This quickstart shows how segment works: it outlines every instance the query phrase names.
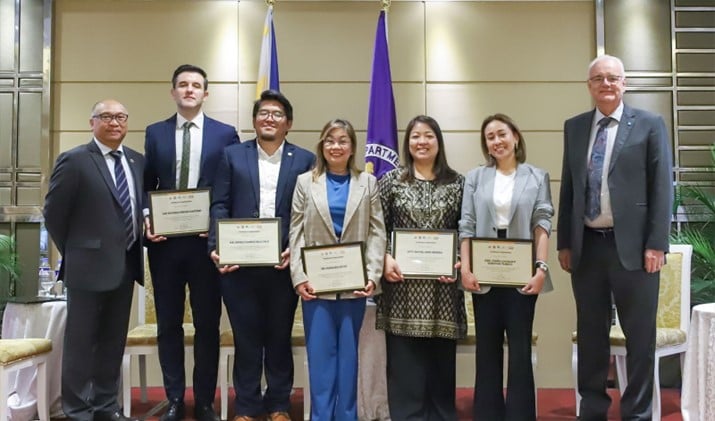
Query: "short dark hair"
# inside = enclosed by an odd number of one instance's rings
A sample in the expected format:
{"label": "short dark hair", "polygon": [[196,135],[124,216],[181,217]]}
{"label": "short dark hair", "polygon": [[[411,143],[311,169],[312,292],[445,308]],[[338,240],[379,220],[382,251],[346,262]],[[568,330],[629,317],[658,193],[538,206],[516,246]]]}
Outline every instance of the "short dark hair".
{"label": "short dark hair", "polygon": [[458,173],[449,166],[447,162],[443,134],[439,125],[435,119],[429,116],[423,115],[418,115],[409,122],[406,128],[402,146],[406,172],[402,174],[402,181],[407,181],[411,182],[415,180],[414,167],[414,159],[410,153],[410,149],[409,145],[411,133],[417,123],[423,123],[428,125],[435,134],[437,141],[438,149],[433,166],[434,180],[437,184],[444,184],[452,182],[457,178]]}
{"label": "short dark hair", "polygon": [[266,90],[261,93],[260,98],[255,101],[254,104],[252,114],[254,120],[256,119],[259,109],[263,102],[270,101],[275,101],[281,104],[284,110],[288,122],[289,121],[293,121],[293,110],[292,106],[290,102],[281,92],[274,90]]}
{"label": "short dark hair", "polygon": [[497,162],[489,153],[484,132],[487,125],[494,121],[499,121],[507,125],[517,139],[517,143],[515,146],[515,157],[518,163],[524,163],[526,160],[526,147],[524,137],[513,119],[506,115],[501,113],[496,113],[485,118],[481,126],[481,146],[483,154],[487,162],[487,166],[494,166]]}
{"label": "short dark hair", "polygon": [[196,73],[200,74],[204,80],[204,90],[207,90],[208,86],[208,81],[206,72],[201,68],[197,66],[189,64],[183,64],[176,68],[173,74],[172,79],[172,87],[176,89],[176,84],[178,77],[181,73],[187,72]]}

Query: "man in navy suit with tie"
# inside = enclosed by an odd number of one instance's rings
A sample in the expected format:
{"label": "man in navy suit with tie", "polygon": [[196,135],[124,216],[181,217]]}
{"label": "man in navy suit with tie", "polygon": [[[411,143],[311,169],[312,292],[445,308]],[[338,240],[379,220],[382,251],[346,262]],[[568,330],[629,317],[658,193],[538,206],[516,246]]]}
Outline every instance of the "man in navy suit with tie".
{"label": "man in navy suit with tie", "polygon": [[[221,312],[220,284],[216,267],[206,254],[207,234],[193,235],[167,238],[152,233],[149,217],[145,220],[149,264],[153,286],[158,328],[158,349],[165,390],[169,405],[161,421],[179,421],[185,417],[184,394],[186,385],[184,369],[184,337],[182,325],[184,316],[185,288],[188,283],[193,321],[195,327],[193,388],[195,401],[195,418],[200,421],[218,421],[213,405],[217,380],[219,348],[219,328]],[[144,175],[144,185],[146,192],[165,190],[204,188],[212,186],[217,165],[225,147],[240,142],[235,128],[204,116],[202,105],[208,94],[208,80],[204,70],[194,65],[181,65],[173,73],[171,95],[177,105],[177,113],[168,119],[146,127],[145,146],[146,165]]]}
{"label": "man in navy suit with tie", "polygon": [[[233,331],[236,351],[233,376],[236,395],[235,407],[236,421],[252,421],[267,413],[270,421],[288,421],[289,400],[293,382],[293,363],[291,347],[291,333],[297,301],[288,268],[289,261],[288,236],[293,193],[298,175],[312,168],[315,158],[312,153],[288,142],[286,136],[292,125],[293,109],[287,98],[277,91],[264,91],[253,107],[253,125],[257,135],[256,139],[226,148],[218,168],[214,185],[208,250],[217,264],[215,224],[217,220],[227,218],[281,218],[282,263],[274,267],[239,267],[235,265],[220,268],[222,293]],[[266,394],[261,395],[261,378],[264,373],[267,384]]]}
{"label": "man in navy suit with tie", "polygon": [[43,211],[47,229],[63,258],[59,276],[67,287],[67,316],[62,359],[62,406],[67,419],[83,421],[127,421],[136,419],[124,417],[117,401],[120,367],[126,340],[134,282],[143,283],[142,223],[141,210],[143,197],[141,179],[144,163],[142,155],[122,145],[127,130],[128,112],[120,102],[109,99],[96,103],[92,109],[90,123],[94,137],[90,142],[60,154],[53,169]]}
{"label": "man in navy suit with tie", "polygon": [[670,143],[666,126],[660,116],[628,106],[622,100],[626,85],[624,66],[620,59],[612,56],[602,56],[595,59],[589,67],[588,88],[597,108],[567,120],[564,129],[564,150],[558,224],[558,239],[559,261],[562,268],[571,274],[577,313],[578,353],[578,389],[581,396],[580,420],[606,420],[610,401],[606,388],[609,363],[609,334],[611,323],[611,295],[614,300],[626,340],[628,384],[621,399],[621,416],[623,420],[651,420],[652,407],[653,381],[659,277],[669,245],[670,219],[673,196]]}

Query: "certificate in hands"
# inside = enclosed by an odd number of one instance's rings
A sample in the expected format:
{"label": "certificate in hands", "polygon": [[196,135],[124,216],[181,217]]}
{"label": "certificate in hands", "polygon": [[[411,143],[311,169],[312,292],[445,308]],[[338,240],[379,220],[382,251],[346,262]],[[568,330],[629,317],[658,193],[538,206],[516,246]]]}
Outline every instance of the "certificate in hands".
{"label": "certificate in hands", "polygon": [[533,241],[528,239],[471,238],[471,269],[480,284],[495,286],[522,287],[527,284],[534,272],[534,260]]}
{"label": "certificate in hands", "polygon": [[217,221],[217,252],[220,256],[219,265],[261,266],[273,266],[281,264],[281,237],[280,218],[241,218],[237,219],[222,219]]}
{"label": "certificate in hands", "polygon": [[151,229],[153,234],[167,237],[193,235],[208,232],[210,220],[209,210],[210,206],[210,189],[205,189],[149,191]]}
{"label": "certificate in hands", "polygon": [[404,278],[421,279],[437,279],[442,276],[456,278],[456,271],[454,267],[456,263],[457,231],[448,230],[424,230],[394,229],[392,237],[392,243],[393,255],[399,266]]}
{"label": "certificate in hands", "polygon": [[331,245],[307,247],[301,248],[301,254],[304,270],[313,289],[315,294],[352,291],[364,289],[368,281],[365,267],[364,246],[363,242],[352,242]]}

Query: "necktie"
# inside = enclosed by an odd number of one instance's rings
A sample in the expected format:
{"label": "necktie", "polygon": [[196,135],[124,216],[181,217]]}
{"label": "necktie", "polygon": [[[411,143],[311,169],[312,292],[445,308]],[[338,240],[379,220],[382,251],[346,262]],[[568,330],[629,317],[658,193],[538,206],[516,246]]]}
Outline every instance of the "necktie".
{"label": "necktie", "polygon": [[190,161],[191,143],[191,138],[190,129],[193,125],[193,122],[188,121],[183,124],[183,132],[182,155],[180,169],[179,185],[178,188],[181,189],[188,189],[188,182]]}
{"label": "necktie", "polygon": [[592,149],[592,151],[588,166],[587,194],[586,199],[586,216],[592,220],[598,217],[601,212],[601,199],[600,201],[602,183],[603,169],[607,140],[607,133],[606,128],[612,119],[609,117],[604,117],[598,123],[598,128]]}
{"label": "necktie", "polygon": [[133,215],[127,179],[122,163],[122,152],[116,150],[109,153],[115,161],[114,169],[115,177],[115,183],[120,202],[124,215],[124,222],[127,239],[127,249],[129,249],[135,240],[133,221]]}

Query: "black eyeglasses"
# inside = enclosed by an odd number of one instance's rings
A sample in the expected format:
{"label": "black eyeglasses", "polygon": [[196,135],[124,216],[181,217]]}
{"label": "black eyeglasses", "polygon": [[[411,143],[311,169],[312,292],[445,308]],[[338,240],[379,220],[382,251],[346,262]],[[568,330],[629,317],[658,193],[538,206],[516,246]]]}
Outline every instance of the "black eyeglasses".
{"label": "black eyeglasses", "polygon": [[128,114],[121,113],[115,114],[104,113],[100,114],[91,116],[94,118],[100,119],[102,122],[109,123],[113,120],[117,120],[116,121],[121,124],[124,123],[128,120]]}

